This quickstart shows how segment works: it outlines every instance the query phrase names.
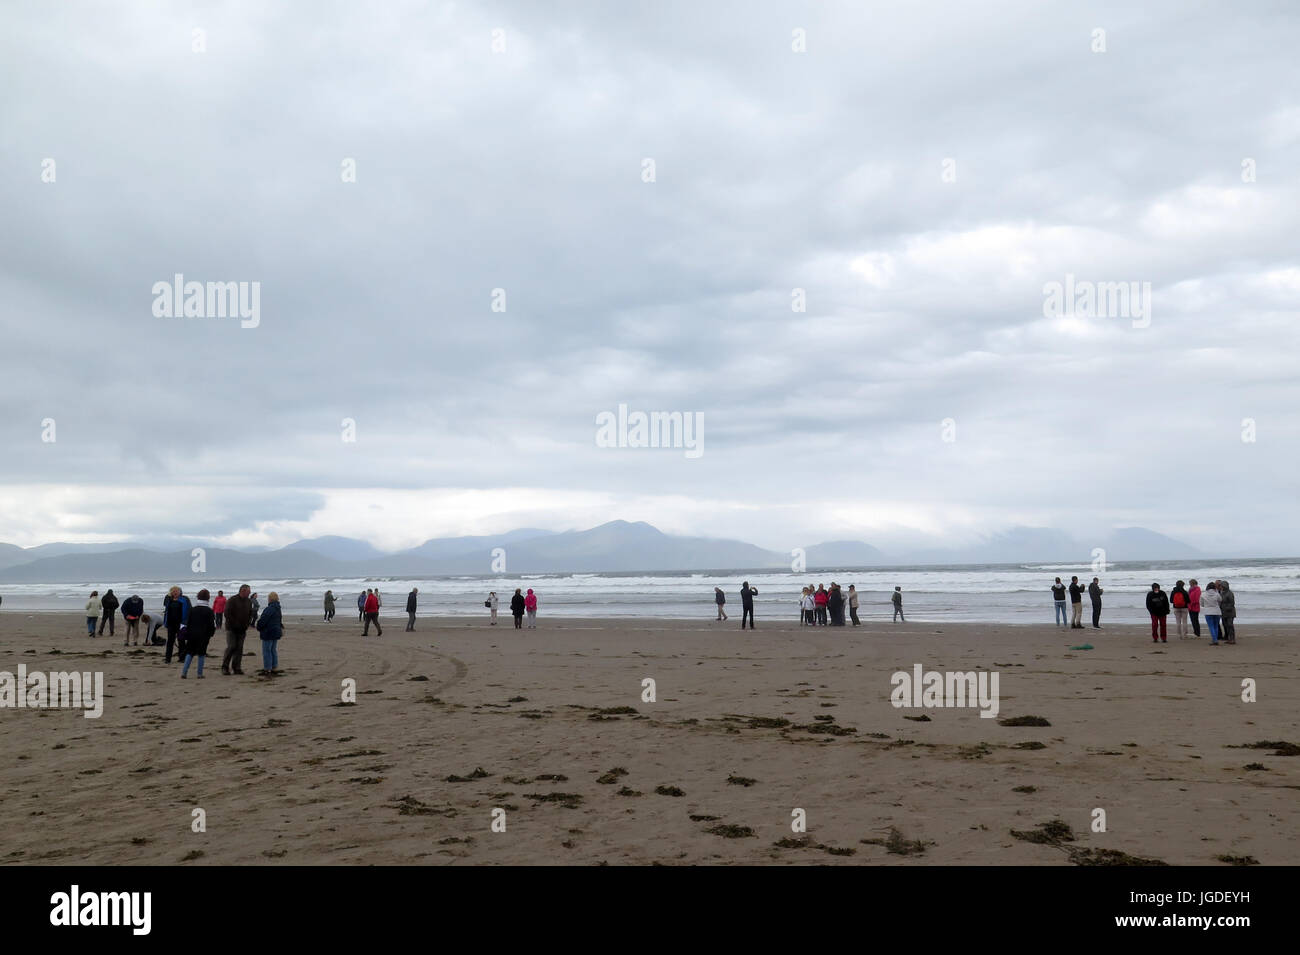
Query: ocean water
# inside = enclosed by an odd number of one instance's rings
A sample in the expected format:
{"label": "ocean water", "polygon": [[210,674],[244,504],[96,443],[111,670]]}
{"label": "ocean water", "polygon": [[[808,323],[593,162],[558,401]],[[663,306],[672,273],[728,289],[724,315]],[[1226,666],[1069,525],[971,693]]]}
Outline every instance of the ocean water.
{"label": "ocean water", "polygon": [[[533,588],[539,596],[539,614],[584,618],[714,618],[713,589],[720,585],[727,595],[727,611],[739,621],[741,581],[757,588],[756,618],[796,621],[799,590],[806,584],[838,582],[845,590],[854,583],[861,595],[860,617],[865,621],[889,620],[893,586],[902,586],[906,617],[919,622],[967,621],[1051,624],[1054,615],[1050,587],[1056,576],[1090,582],[1094,572],[1087,566],[1056,564],[999,564],[820,570],[797,574],[771,571],[631,574],[547,574],[421,578],[368,578],[219,581],[208,578],[174,581],[191,596],[204,587],[232,594],[246,582],[262,596],[277,590],[287,616],[320,613],[325,589],[335,591],[339,617],[356,619],[356,595],[366,587],[379,587],[384,600],[383,617],[403,617],[407,591],[418,586],[420,615],[487,617],[483,603],[489,590],[496,590],[505,616],[514,587]],[[1226,578],[1236,594],[1239,624],[1300,621],[1300,559],[1237,559],[1204,562],[1116,563],[1097,573],[1104,589],[1102,622],[1147,622],[1144,600],[1153,580],[1169,591],[1177,580]],[[0,617],[19,612],[81,612],[90,591],[112,587],[121,600],[135,592],[145,598],[146,612],[160,609],[165,583],[117,580],[61,584],[0,584]],[[1085,624],[1090,623],[1090,605],[1085,598]]]}

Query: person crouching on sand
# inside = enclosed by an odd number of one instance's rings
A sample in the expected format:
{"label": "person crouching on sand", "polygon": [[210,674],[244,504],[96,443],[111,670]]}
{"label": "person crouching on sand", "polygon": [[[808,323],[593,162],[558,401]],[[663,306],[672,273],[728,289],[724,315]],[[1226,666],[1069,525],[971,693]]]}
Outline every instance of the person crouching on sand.
{"label": "person crouching on sand", "polygon": [[515,592],[511,599],[511,610],[514,620],[514,628],[519,630],[522,626],[522,618],[525,611],[525,601],[520,588],[516,588]]}
{"label": "person crouching on sand", "polygon": [[283,627],[278,593],[273,591],[268,594],[268,604],[257,620],[256,627],[261,635],[262,645],[263,669],[258,675],[274,676],[282,673],[278,668],[278,643],[282,635]]}
{"label": "person crouching on sand", "polygon": [[210,640],[216,630],[215,613],[208,604],[209,590],[203,589],[196,596],[196,603],[191,607],[187,625],[185,654],[180,677],[186,679],[192,661],[197,657],[197,678],[202,680],[207,649]]}
{"label": "person crouching on sand", "polygon": [[728,619],[727,615],[724,608],[725,604],[725,593],[721,588],[715,586],[715,602],[717,610],[717,621],[724,621]]}
{"label": "person crouching on sand", "polygon": [[96,625],[99,619],[102,609],[99,598],[99,592],[96,590],[91,593],[86,605],[85,610],[87,620],[88,634],[92,639],[96,636]]}
{"label": "person crouching on sand", "polygon": [[1150,615],[1151,621],[1153,642],[1167,642],[1167,619],[1170,609],[1168,596],[1162,592],[1158,583],[1153,583],[1150,591],[1146,597],[1146,607]]}
{"label": "person crouching on sand", "polygon": [[536,616],[538,604],[538,597],[530,587],[524,599],[524,605],[528,620],[527,629],[536,629]]}

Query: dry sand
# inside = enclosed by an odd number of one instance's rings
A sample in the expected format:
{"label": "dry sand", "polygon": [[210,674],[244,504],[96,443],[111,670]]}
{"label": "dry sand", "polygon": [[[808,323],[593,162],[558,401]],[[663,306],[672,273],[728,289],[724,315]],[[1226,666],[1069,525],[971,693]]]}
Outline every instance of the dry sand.
{"label": "dry sand", "polygon": [[[1214,864],[1218,855],[1252,856],[1264,864],[1300,863],[1300,758],[1232,747],[1264,740],[1300,743],[1300,652],[1293,628],[1241,626],[1237,646],[1209,647],[1207,638],[1153,646],[1142,625],[1082,631],[1037,627],[872,622],[860,629],[779,627],[769,620],[742,634],[735,620],[599,622],[542,618],[536,631],[422,617],[414,634],[394,617],[381,637],[362,638],[354,620],[290,620],[281,648],[282,678],[222,677],[218,634],[206,680],[180,680],[157,648],[131,650],[108,638],[88,639],[81,615],[0,615],[0,670],[102,669],[107,700],[99,720],[68,710],[0,709],[3,763],[0,858],[9,863],[169,864],[620,863],[1071,864],[1064,850],[1011,836],[1058,817],[1072,827],[1079,847],[1117,850],[1174,864]],[[1008,727],[968,709],[908,710],[890,706],[890,675],[916,663],[938,670],[993,668],[1000,673],[1001,717],[1045,716],[1051,727]],[[808,814],[807,846],[782,848],[795,807]],[[882,843],[891,830],[928,845],[917,855],[892,855]],[[707,831],[718,824],[751,828],[754,835],[733,838]],[[838,737],[795,727],[827,723],[854,730]],[[343,679],[357,680],[357,704],[340,706]],[[1258,681],[1258,703],[1241,702],[1243,677]],[[1089,831],[1094,807],[1107,810],[1107,833]],[[490,831],[492,807],[506,809],[506,832]],[[657,703],[641,702],[642,679],[657,683]],[[190,831],[195,807],[206,812],[206,833]],[[751,725],[752,717],[790,720],[790,727]],[[683,796],[656,794],[656,787],[679,787]],[[480,768],[487,776],[452,783]]]}

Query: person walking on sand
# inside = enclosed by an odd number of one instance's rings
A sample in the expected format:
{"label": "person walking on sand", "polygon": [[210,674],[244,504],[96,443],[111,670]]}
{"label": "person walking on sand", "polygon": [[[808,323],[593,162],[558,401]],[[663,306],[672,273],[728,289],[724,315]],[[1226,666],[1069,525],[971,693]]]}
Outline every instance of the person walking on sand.
{"label": "person walking on sand", "polygon": [[88,635],[92,638],[96,638],[96,625],[99,621],[102,609],[99,597],[99,593],[96,589],[91,594],[86,604],[85,609],[87,621]]}
{"label": "person walking on sand", "polygon": [[1212,647],[1219,645],[1221,630],[1220,626],[1221,618],[1220,597],[1216,582],[1211,579],[1207,584],[1201,595],[1200,603],[1204,613],[1207,626],[1210,634]]}
{"label": "person walking on sand", "polygon": [[520,587],[516,589],[511,599],[511,611],[513,616],[515,629],[521,629],[523,615],[525,611],[525,600],[521,593]]}
{"label": "person walking on sand", "polygon": [[323,607],[324,617],[323,622],[331,622],[335,615],[336,609],[336,602],[331,590],[327,590],[324,596]]}
{"label": "person walking on sand", "polygon": [[749,622],[749,627],[751,630],[755,629],[754,622],[754,605],[753,598],[757,595],[758,591],[750,586],[748,581],[744,581],[740,593],[742,604],[742,620],[741,629],[745,629],[745,624],[746,618]]}
{"label": "person walking on sand", "polygon": [[1066,587],[1062,583],[1060,577],[1057,577],[1054,584],[1051,588],[1053,596],[1055,611],[1055,619],[1057,627],[1066,625],[1067,616],[1066,611]]}
{"label": "person walking on sand", "polygon": [[1223,641],[1230,645],[1236,645],[1235,622],[1236,613],[1235,596],[1226,580],[1217,580]]}
{"label": "person walking on sand", "polygon": [[99,624],[98,635],[103,637],[105,624],[108,624],[109,636],[115,636],[115,614],[119,605],[118,599],[111,588],[106,591],[100,602],[102,617]]}
{"label": "person walking on sand", "polygon": [[220,630],[223,625],[223,617],[226,605],[228,601],[224,594],[224,591],[219,589],[217,595],[212,601],[212,609],[214,616],[214,624],[216,630]]}
{"label": "person walking on sand", "polygon": [[375,625],[377,632],[377,636],[382,637],[382,628],[379,619],[379,600],[376,592],[370,591],[367,596],[364,608],[364,622],[363,636],[367,636],[371,623]]}
{"label": "person walking on sand", "polygon": [[268,605],[257,621],[256,627],[261,636],[263,663],[263,668],[258,675],[275,676],[280,675],[282,671],[278,667],[278,643],[281,638],[283,630],[281,610],[278,593],[273,591],[268,594]]}
{"label": "person walking on sand", "polygon": [[490,625],[495,626],[497,622],[499,603],[498,597],[495,591],[491,591],[488,596],[486,604],[490,612]]}
{"label": "person walking on sand", "polygon": [[186,653],[186,628],[191,604],[188,597],[183,594],[180,587],[174,585],[169,592],[169,598],[165,608],[167,639],[164,655],[164,663],[171,663],[174,645],[179,659],[183,659]]}
{"label": "person walking on sand", "polygon": [[406,606],[406,611],[408,615],[408,623],[406,628],[406,632],[412,632],[415,628],[417,606],[418,588],[412,588],[408,595]]}
{"label": "person walking on sand", "polygon": [[197,658],[197,679],[204,679],[204,666],[209,643],[216,630],[216,614],[208,604],[209,590],[201,589],[196,596],[196,602],[190,609],[186,638],[186,649],[180,677],[186,679],[191,663]]}
{"label": "person walking on sand", "polygon": [[536,629],[536,617],[538,605],[538,597],[530,587],[524,599],[524,604],[527,617],[527,629]]}
{"label": "person walking on sand", "polygon": [[226,647],[221,667],[223,675],[243,675],[242,664],[246,632],[252,622],[252,606],[249,585],[241,585],[236,595],[228,600],[224,621],[226,636]]}
{"label": "person walking on sand", "polygon": [[1189,614],[1195,639],[1201,637],[1201,632],[1199,619],[1201,607],[1201,598],[1202,590],[1195,578],[1189,580],[1188,596],[1189,600]]}
{"label": "person walking on sand", "polygon": [[361,622],[364,620],[364,608],[369,591],[365,590],[360,593],[357,600],[358,614],[358,621]]}
{"label": "person walking on sand", "polygon": [[903,613],[903,603],[902,599],[901,586],[896,586],[891,598],[893,607],[893,622],[897,622],[901,619],[906,622]]}
{"label": "person walking on sand", "polygon": [[1071,606],[1071,629],[1083,629],[1082,620],[1082,596],[1085,590],[1079,583],[1077,576],[1072,576],[1069,591]]}
{"label": "person walking on sand", "polygon": [[1095,629],[1101,629],[1099,622],[1102,609],[1102,600],[1103,588],[1100,586],[1098,577],[1094,577],[1088,588],[1092,612],[1092,627]]}
{"label": "person walking on sand", "polygon": [[1179,639],[1188,639],[1188,609],[1190,602],[1184,581],[1178,580],[1169,596],[1175,622],[1175,628]]}
{"label": "person walking on sand", "polygon": [[1152,583],[1150,592],[1146,595],[1146,607],[1151,618],[1153,642],[1167,642],[1167,619],[1170,609],[1170,603],[1167,595],[1161,591],[1159,583]]}
{"label": "person walking on sand", "polygon": [[134,594],[122,602],[121,609],[125,622],[124,646],[130,645],[133,633],[135,638],[135,644],[138,645],[139,639],[139,627],[141,616],[143,615],[144,605],[142,598]]}
{"label": "person walking on sand", "polygon": [[726,621],[728,618],[724,608],[725,602],[725,593],[721,588],[715,586],[715,592],[714,596],[717,613],[716,621]]}
{"label": "person walking on sand", "polygon": [[853,626],[856,627],[860,625],[860,621],[858,616],[859,600],[859,595],[855,588],[854,584],[849,585],[848,602],[850,617]]}

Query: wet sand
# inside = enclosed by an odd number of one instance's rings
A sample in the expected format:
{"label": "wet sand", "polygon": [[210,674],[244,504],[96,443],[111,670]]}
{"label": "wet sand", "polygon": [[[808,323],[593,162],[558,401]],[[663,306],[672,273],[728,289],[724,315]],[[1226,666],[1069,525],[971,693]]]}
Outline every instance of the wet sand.
{"label": "wet sand", "polygon": [[[421,618],[416,633],[403,633],[405,616],[387,621],[383,638],[362,637],[356,620],[290,619],[280,650],[283,677],[254,677],[260,657],[246,657],[244,677],[221,676],[219,633],[204,681],[162,664],[162,648],[123,648],[119,639],[88,639],[80,614],[0,614],[0,671],[101,670],[107,694],[102,718],[87,719],[74,710],[1,709],[0,858],[11,864],[445,864],[1073,864],[1090,848],[1178,864],[1217,864],[1218,855],[1249,856],[1267,865],[1300,864],[1300,757],[1237,747],[1261,741],[1300,743],[1300,647],[1293,627],[1242,625],[1237,646],[1208,647],[1208,637],[1153,646],[1144,625],[1080,631],[974,624],[869,624],[862,628],[802,628],[760,620],[754,632],[714,621],[588,621],[541,618],[536,631],[515,631],[510,623]],[[1001,717],[1042,716],[1051,726],[1007,726],[967,709],[897,709],[890,705],[891,674],[920,663],[928,670],[997,670]],[[1013,837],[1057,818],[1070,826],[1076,841],[1053,846]],[[356,704],[340,705],[344,679],[356,680]],[[1258,702],[1241,702],[1244,678],[1257,681]],[[794,809],[807,813],[806,837],[790,829]],[[1106,810],[1106,833],[1090,831],[1094,808]],[[505,809],[506,832],[492,832],[492,809]],[[656,702],[641,700],[646,677],[656,681]],[[205,811],[206,832],[191,831],[195,808]]]}

